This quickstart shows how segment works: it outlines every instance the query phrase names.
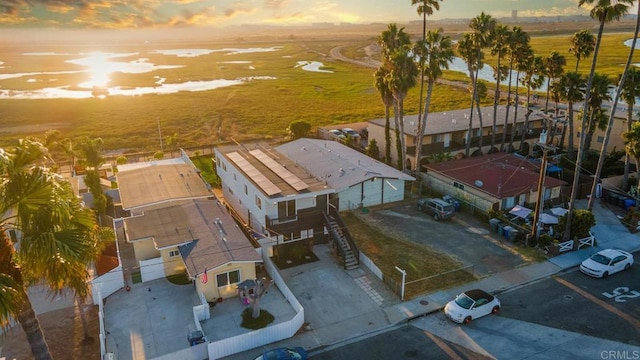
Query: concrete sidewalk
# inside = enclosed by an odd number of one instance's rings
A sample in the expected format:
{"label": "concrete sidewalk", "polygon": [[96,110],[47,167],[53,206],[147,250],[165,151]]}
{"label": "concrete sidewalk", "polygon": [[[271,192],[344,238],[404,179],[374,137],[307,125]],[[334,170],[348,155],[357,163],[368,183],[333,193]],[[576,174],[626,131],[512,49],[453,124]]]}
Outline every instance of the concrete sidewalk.
{"label": "concrete sidewalk", "polygon": [[[318,334],[314,330],[301,333],[292,338],[272,344],[268,348],[301,346],[310,351],[373,335],[408,320],[441,310],[447,302],[463,291],[474,288],[480,288],[495,294],[519,287],[548,277],[576,266],[593,253],[605,248],[619,248],[631,252],[640,251],[640,236],[630,233],[620,222],[616,215],[598,200],[593,209],[597,224],[591,229],[596,239],[596,246],[563,254],[542,262],[524,266],[488,276],[479,280],[460,286],[424,295],[410,300],[387,306],[383,306],[380,311],[367,312],[350,318],[346,321],[337,321],[333,324],[326,324]],[[263,349],[254,349],[225,359],[251,358],[247,355],[258,355]],[[578,200],[576,207],[582,209],[587,207],[587,200]],[[381,317],[381,312],[386,316],[386,322]],[[311,313],[315,310],[308,308],[306,312]]]}

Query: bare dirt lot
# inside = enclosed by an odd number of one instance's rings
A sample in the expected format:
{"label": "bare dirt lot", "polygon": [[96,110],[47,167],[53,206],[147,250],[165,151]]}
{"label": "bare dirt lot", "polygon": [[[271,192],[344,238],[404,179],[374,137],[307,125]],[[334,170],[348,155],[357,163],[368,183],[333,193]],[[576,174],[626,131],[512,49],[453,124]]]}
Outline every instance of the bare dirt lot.
{"label": "bare dirt lot", "polygon": [[[98,339],[99,329],[98,306],[85,306],[85,312],[88,323],[88,330],[92,337],[92,341],[84,341],[84,331],[78,307],[67,308],[40,314],[38,318],[43,329],[52,357],[57,360],[96,359],[100,359],[100,348]],[[0,338],[0,358],[5,357],[9,360],[29,360],[34,359],[25,335],[21,327],[18,325],[6,333],[6,337]]]}

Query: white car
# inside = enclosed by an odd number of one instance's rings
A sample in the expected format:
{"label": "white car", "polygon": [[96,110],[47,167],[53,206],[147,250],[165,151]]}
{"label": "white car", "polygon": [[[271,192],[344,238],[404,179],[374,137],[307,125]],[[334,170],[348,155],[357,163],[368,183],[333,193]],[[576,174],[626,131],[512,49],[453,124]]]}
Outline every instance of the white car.
{"label": "white car", "polygon": [[446,316],[454,322],[468,324],[474,319],[493,313],[494,314],[499,312],[501,305],[500,301],[495,297],[480,289],[475,289],[461,293],[453,300],[446,304],[444,311]]}
{"label": "white car", "polygon": [[580,267],[580,271],[590,276],[604,278],[610,275],[623,270],[627,270],[630,268],[634,261],[633,255],[625,251],[617,249],[605,249],[593,255],[581,263]]}

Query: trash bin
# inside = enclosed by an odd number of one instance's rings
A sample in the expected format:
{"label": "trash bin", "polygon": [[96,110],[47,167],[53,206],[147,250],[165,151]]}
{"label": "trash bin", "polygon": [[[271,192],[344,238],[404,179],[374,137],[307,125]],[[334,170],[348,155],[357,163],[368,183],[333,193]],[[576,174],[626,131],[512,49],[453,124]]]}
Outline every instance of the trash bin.
{"label": "trash bin", "polygon": [[510,233],[511,232],[516,229],[512,228],[514,227],[508,226],[504,226],[503,229],[504,232],[503,235],[505,238],[509,239]]}
{"label": "trash bin", "polygon": [[494,218],[493,218],[489,220],[490,227],[490,231],[496,233],[498,232],[498,224],[500,223],[500,219]]}
{"label": "trash bin", "polygon": [[519,233],[517,229],[513,229],[513,228],[509,231],[509,235],[508,240],[511,242],[515,242],[518,234]]}
{"label": "trash bin", "polygon": [[498,223],[497,226],[497,233],[501,236],[502,236],[504,232],[504,228],[505,224],[501,223]]}
{"label": "trash bin", "polygon": [[625,210],[627,210],[631,207],[634,207],[636,205],[636,201],[634,199],[630,199],[629,198],[625,199],[625,207],[624,205]]}

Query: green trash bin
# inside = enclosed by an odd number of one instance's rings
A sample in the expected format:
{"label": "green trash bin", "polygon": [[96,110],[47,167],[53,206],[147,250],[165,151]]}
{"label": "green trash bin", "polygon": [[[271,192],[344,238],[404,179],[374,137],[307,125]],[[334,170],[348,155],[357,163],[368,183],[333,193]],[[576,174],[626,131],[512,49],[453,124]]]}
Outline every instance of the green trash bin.
{"label": "green trash bin", "polygon": [[497,233],[501,236],[503,236],[504,232],[504,228],[505,224],[501,223],[498,223],[497,226]]}
{"label": "green trash bin", "polygon": [[496,233],[498,232],[498,224],[500,223],[500,219],[494,218],[493,218],[489,220],[490,227],[490,231]]}

